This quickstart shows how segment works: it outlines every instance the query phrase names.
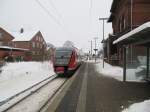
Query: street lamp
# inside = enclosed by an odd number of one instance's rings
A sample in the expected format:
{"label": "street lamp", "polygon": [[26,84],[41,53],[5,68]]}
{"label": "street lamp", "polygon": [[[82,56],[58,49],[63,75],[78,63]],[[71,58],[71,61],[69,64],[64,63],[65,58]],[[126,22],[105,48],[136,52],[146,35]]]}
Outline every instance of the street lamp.
{"label": "street lamp", "polygon": [[103,69],[104,67],[104,21],[109,19],[107,18],[100,18],[98,19],[103,21],[103,41],[102,39],[103,45]]}

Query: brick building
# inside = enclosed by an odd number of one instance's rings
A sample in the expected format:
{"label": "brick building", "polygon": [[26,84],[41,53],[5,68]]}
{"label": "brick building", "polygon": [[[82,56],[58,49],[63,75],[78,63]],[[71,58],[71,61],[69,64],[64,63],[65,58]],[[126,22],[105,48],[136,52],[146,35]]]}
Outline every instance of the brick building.
{"label": "brick building", "polygon": [[0,46],[12,46],[12,40],[15,38],[5,30],[4,29],[0,27]]}
{"label": "brick building", "polygon": [[[144,66],[146,66],[146,62],[149,63],[146,61],[147,53],[148,43],[146,43],[150,40],[147,38],[149,35],[149,31],[150,11],[150,1],[148,0],[113,0],[113,1],[110,12],[111,12],[111,14],[108,20],[108,22],[112,22],[113,33],[112,35],[114,36],[109,36],[109,38],[113,38],[109,43],[111,46],[115,48],[113,54],[110,55],[110,57],[114,54],[116,54],[118,60],[118,64],[120,65],[124,65],[124,74],[126,74],[127,70],[126,68],[132,69],[136,70],[140,63],[145,63]],[[143,60],[141,61],[141,56]],[[144,40],[146,40],[145,42],[144,44]],[[146,73],[148,74],[147,76],[150,74]],[[147,70],[148,72],[148,67]]]}
{"label": "brick building", "polygon": [[0,59],[4,59],[7,56],[13,55],[14,57],[16,56],[20,56],[24,57],[25,60],[31,60],[40,61],[44,59],[45,59],[46,45],[46,43],[40,31],[38,30],[25,30],[22,28],[21,27],[20,31],[12,31],[14,32],[1,28],[0,29]]}
{"label": "brick building", "polygon": [[30,50],[32,56],[32,60],[40,61],[41,60],[45,59],[44,55],[45,56],[46,47],[46,43],[40,31],[39,30],[27,31],[23,30],[25,29],[21,29],[20,32],[11,32],[11,34],[16,38],[13,41],[13,46],[18,48],[29,49],[29,52]]}
{"label": "brick building", "polygon": [[2,28],[0,26],[0,60],[5,59],[3,58],[9,55],[11,50],[7,48],[13,47],[12,46],[12,41],[14,38],[12,35]]}

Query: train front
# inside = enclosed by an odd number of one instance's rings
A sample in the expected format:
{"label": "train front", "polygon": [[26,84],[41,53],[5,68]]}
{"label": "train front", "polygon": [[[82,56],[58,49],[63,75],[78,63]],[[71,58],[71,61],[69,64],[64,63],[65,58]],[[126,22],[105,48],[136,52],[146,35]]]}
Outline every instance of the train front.
{"label": "train front", "polygon": [[72,49],[64,48],[57,48],[55,52],[54,61],[54,71],[58,74],[67,74],[68,70],[68,67],[72,53]]}

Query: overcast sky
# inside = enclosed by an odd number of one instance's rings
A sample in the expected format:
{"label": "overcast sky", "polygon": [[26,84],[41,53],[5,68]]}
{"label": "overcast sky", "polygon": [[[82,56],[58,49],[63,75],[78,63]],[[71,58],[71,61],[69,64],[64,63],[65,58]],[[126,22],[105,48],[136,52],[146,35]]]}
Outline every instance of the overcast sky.
{"label": "overcast sky", "polygon": [[[110,13],[110,9],[112,2],[112,0],[0,0],[0,26],[10,30],[13,31],[18,31],[22,27],[26,30],[30,30],[39,29],[42,33],[46,41],[51,43],[56,46],[62,46],[63,43],[68,40],[73,41],[76,47],[81,48],[85,51],[91,50],[90,49],[90,42],[87,41],[93,40],[94,41],[93,37],[98,37],[98,42],[97,47],[100,47],[100,43],[102,39],[102,21],[97,20],[100,17],[109,17]],[[112,33],[111,26],[111,24],[109,24],[105,23],[105,39],[106,37],[107,39],[108,33]]]}

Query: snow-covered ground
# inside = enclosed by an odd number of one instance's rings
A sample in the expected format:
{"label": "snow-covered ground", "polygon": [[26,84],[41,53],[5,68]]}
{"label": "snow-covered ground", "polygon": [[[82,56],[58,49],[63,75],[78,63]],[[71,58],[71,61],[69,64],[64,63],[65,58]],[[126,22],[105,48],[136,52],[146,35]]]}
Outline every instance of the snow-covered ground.
{"label": "snow-covered ground", "polygon": [[[95,66],[96,66],[96,70],[103,75],[114,78],[120,81],[123,81],[123,68],[118,66],[113,66],[107,63],[104,63],[104,69],[103,66],[103,61],[101,60],[97,60],[97,62]],[[139,82],[143,82],[143,76],[138,76],[137,77],[136,72],[139,71],[139,67],[138,69],[127,69],[126,72],[127,76],[126,74],[126,80],[129,81]],[[95,60],[91,61],[89,62],[95,62],[93,61]]]}
{"label": "snow-covered ground", "polygon": [[146,100],[140,103],[136,103],[132,105],[127,109],[126,109],[121,112],[150,112],[150,106],[149,108],[150,104],[150,100]]}
{"label": "snow-covered ground", "polygon": [[104,69],[103,66],[103,61],[101,60],[97,60],[97,62],[95,66],[96,66],[96,70],[103,75],[111,77],[116,79],[120,81],[122,81],[123,77],[123,69],[122,68],[117,66],[113,66],[107,63],[104,63]]}
{"label": "snow-covered ground", "polygon": [[6,63],[6,65],[1,68],[2,72],[0,74],[0,102],[1,102],[20,92],[30,87],[36,83],[37,83],[46,78],[54,74],[55,74],[53,70],[52,63],[49,61],[45,62],[24,62],[10,63]]}

